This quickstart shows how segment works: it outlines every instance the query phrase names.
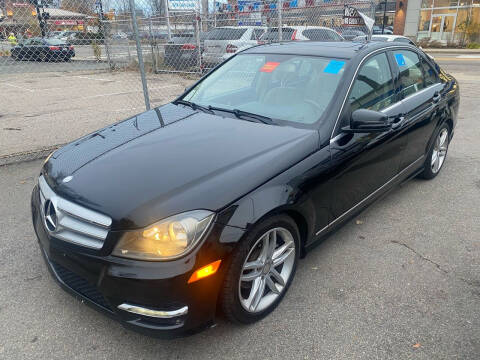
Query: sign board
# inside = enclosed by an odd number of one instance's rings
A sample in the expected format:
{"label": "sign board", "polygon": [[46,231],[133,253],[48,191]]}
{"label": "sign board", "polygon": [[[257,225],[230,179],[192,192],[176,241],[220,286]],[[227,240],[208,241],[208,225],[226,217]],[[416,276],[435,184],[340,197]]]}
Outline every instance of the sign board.
{"label": "sign board", "polygon": [[198,10],[198,6],[199,2],[198,0],[168,0],[168,7],[170,11],[193,11]]}
{"label": "sign board", "polygon": [[345,5],[344,10],[343,21],[343,25],[351,26],[355,26],[364,25],[364,22],[362,18],[356,8],[353,7],[348,5]]}

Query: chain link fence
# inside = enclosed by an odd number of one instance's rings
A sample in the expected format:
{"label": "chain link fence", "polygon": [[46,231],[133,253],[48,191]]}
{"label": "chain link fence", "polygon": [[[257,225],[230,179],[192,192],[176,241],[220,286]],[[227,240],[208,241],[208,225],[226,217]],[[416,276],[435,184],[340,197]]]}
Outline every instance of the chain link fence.
{"label": "chain link fence", "polygon": [[351,5],[368,16],[374,17],[376,1],[291,0],[268,0],[264,1],[224,0],[217,2],[201,0],[0,0],[0,93],[0,109],[1,135],[0,157],[22,150],[22,140],[37,144],[42,148],[66,142],[89,131],[170,101],[180,94],[204,73],[231,56],[249,47],[281,41],[349,41],[367,33],[365,26],[345,17],[345,5]]}

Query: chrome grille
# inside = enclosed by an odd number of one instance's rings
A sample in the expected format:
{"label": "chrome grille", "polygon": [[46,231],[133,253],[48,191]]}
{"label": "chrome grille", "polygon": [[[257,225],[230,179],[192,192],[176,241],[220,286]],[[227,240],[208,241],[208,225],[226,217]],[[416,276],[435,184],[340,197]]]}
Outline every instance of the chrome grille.
{"label": "chrome grille", "polygon": [[[73,203],[58,196],[54,192],[48,185],[43,176],[40,176],[39,181],[41,208],[42,215],[46,230],[54,237],[72,243],[90,248],[97,249],[102,248],[112,222],[111,218]],[[51,223],[46,227],[46,203],[48,209],[48,202],[52,205],[56,215],[54,227]]]}

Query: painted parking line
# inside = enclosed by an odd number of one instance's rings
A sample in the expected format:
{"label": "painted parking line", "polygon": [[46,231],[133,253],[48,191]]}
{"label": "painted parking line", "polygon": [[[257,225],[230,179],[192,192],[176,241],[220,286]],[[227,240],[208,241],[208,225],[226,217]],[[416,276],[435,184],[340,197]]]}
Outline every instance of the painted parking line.
{"label": "painted parking line", "polygon": [[458,55],[457,58],[462,59],[480,59],[480,54],[471,54],[467,55]]}
{"label": "painted parking line", "polygon": [[35,90],[31,89],[16,85],[9,83],[3,83],[4,85],[15,88],[30,92],[35,92]]}

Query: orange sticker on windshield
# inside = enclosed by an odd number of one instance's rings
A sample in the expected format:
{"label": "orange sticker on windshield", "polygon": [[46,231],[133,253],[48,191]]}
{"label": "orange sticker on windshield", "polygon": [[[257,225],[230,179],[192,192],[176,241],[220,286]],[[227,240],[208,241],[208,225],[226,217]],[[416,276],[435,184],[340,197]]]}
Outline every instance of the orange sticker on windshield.
{"label": "orange sticker on windshield", "polygon": [[261,72],[265,72],[269,73],[273,71],[280,63],[278,62],[266,62],[260,70]]}

